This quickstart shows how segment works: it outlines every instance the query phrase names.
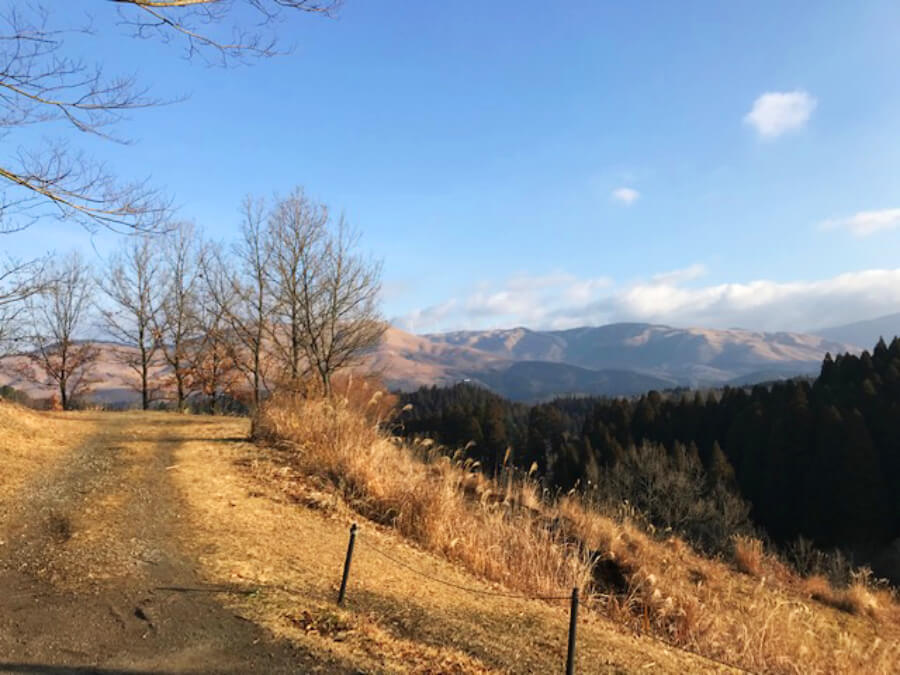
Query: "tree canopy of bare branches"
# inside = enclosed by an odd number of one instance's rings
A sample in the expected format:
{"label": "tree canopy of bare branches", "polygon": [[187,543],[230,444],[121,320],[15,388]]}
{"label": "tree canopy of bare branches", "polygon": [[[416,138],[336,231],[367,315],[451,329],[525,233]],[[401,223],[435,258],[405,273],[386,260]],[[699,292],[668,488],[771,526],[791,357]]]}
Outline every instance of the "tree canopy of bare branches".
{"label": "tree canopy of bare branches", "polygon": [[306,358],[319,379],[326,394],[331,393],[331,378],[337,371],[355,364],[365,352],[378,344],[386,328],[378,312],[378,298],[380,290],[381,263],[366,258],[357,252],[359,236],[341,217],[333,229],[327,232],[314,259],[310,260],[311,272],[307,275],[311,282],[303,285],[302,294],[304,310],[301,315]]}
{"label": "tree canopy of bare branches", "polygon": [[[74,35],[91,32],[92,26],[72,23],[72,13],[54,5],[52,9],[31,0],[0,0],[0,97],[0,136],[7,148],[15,148],[15,131],[37,126],[63,133],[35,146],[34,142],[0,156],[0,234],[21,231],[47,216],[75,221],[90,229],[102,227],[129,232],[147,232],[161,229],[170,214],[170,201],[144,180],[120,180],[70,142],[82,134],[126,142],[114,132],[118,124],[136,110],[160,104],[133,76],[109,75],[102,66],[92,66],[68,48]],[[276,26],[287,10],[329,15],[337,8],[337,0],[96,0],[97,8],[118,8],[119,22],[131,36],[183,42],[188,54],[227,64],[234,60],[272,55],[277,52]],[[245,7],[258,16],[249,20]]]}

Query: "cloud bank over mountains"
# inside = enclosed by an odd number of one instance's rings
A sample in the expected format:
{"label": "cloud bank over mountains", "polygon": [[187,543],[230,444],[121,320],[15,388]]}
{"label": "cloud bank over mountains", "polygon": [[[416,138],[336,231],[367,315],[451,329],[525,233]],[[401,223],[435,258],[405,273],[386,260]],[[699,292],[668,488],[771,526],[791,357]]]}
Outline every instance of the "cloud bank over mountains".
{"label": "cloud bank over mountains", "polygon": [[763,279],[740,283],[701,283],[707,269],[699,264],[640,280],[618,283],[606,277],[582,278],[563,273],[538,276],[518,276],[499,283],[480,285],[465,295],[394,318],[392,323],[402,329],[419,333],[521,326],[537,329],[560,329],[625,321],[660,323],[678,326],[731,327],[771,331],[808,331],[897,312],[900,308],[900,268],[863,270],[815,280],[781,281]]}

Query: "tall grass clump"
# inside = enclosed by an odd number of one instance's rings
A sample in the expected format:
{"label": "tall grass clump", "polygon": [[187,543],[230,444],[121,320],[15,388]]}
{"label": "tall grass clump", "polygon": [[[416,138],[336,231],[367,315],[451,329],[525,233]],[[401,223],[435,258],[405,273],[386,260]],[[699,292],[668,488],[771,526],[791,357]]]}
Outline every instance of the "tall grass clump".
{"label": "tall grass clump", "polygon": [[574,586],[587,587],[590,582],[590,560],[577,545],[573,545],[553,523],[522,504],[536,503],[535,487],[525,479],[509,481],[502,490],[483,477],[471,463],[452,459],[429,448],[427,442],[409,446],[383,432],[378,408],[384,393],[369,387],[370,398],[363,407],[357,394],[313,397],[297,393],[277,393],[261,409],[254,425],[256,437],[274,444],[289,453],[291,463],[303,473],[327,480],[355,510],[372,520],[392,527],[429,550],[459,562],[480,576],[528,594],[565,594]]}

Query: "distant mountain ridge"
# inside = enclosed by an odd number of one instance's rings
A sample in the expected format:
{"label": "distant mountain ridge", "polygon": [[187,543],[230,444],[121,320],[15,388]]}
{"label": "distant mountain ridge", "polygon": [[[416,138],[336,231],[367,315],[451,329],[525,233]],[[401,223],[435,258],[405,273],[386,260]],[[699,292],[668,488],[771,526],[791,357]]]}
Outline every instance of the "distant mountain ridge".
{"label": "distant mountain ridge", "polygon": [[[455,332],[421,336],[435,344],[450,348],[463,348],[487,354],[506,363],[535,362],[564,365],[596,372],[613,371],[634,373],[652,378],[669,386],[719,386],[734,382],[750,382],[817,373],[825,353],[857,352],[859,348],[855,345],[812,335],[788,332],[771,333],[733,329],[676,328],[671,326],[642,323],[617,323],[596,327],[585,327],[556,331],[534,331],[523,327],[500,330]],[[610,389],[599,393],[618,395],[633,393],[620,377],[610,379]],[[495,375],[479,377],[470,369],[466,374],[504,393],[503,380]],[[542,378],[561,377],[544,368]],[[584,382],[591,378],[575,377],[575,382]]]}
{"label": "distant mountain ridge", "polygon": [[853,344],[870,351],[881,337],[889,344],[894,336],[900,335],[900,312],[872,319],[836,326],[814,331],[818,335],[831,340]]}
{"label": "distant mountain ridge", "polygon": [[[367,354],[360,370],[379,375],[390,388],[408,390],[430,385],[447,386],[464,380],[478,383],[514,400],[534,401],[569,394],[624,396],[673,387],[715,387],[727,384],[750,384],[761,381],[817,373],[825,353],[860,352],[857,345],[818,336],[785,332],[768,333],[733,329],[678,328],[648,323],[621,323],[556,331],[538,331],[522,328],[415,335],[390,327],[378,347]],[[116,350],[130,349],[113,343],[96,343],[101,352],[93,398],[108,404],[133,404],[137,396],[133,388],[134,374],[113,356]],[[24,381],[16,372],[23,357],[0,358],[0,385],[9,384],[37,397],[50,395],[50,389]],[[160,366],[156,375],[163,376],[167,370]]]}

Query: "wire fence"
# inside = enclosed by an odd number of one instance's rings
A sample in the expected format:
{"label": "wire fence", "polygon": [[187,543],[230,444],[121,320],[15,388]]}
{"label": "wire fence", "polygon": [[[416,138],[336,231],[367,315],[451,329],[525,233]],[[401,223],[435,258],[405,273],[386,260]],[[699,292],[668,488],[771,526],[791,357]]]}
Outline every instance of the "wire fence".
{"label": "wire fence", "polygon": [[[566,668],[567,675],[571,675],[575,672],[577,631],[577,615],[580,602],[580,591],[575,587],[570,595],[558,595],[524,594],[495,591],[459,584],[433,575],[405,562],[358,536],[358,526],[354,523],[350,530],[350,537],[344,565],[342,580],[337,603],[342,606],[345,598],[353,556],[354,548],[357,541],[367,550],[372,552],[396,566],[434,583],[475,595],[518,600],[567,601],[571,602]],[[669,648],[694,656],[712,664],[742,673],[754,673],[744,667],[707,655],[687,647],[675,644],[661,637],[646,633],[641,633],[642,637],[652,640]]]}

